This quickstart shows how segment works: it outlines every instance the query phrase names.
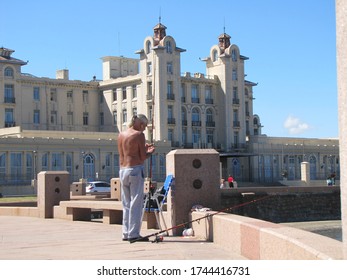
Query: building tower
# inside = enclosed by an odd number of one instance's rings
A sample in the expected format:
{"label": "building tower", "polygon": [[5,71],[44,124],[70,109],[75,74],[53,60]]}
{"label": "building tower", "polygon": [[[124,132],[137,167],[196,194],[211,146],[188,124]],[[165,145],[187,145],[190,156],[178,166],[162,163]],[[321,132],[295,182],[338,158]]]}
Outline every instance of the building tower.
{"label": "building tower", "polygon": [[160,23],[154,27],[154,35],[144,39],[144,48],[136,52],[140,55],[140,68],[141,80],[143,81],[142,88],[142,96],[145,97],[144,103],[147,105],[146,113],[150,120],[149,129],[150,134],[148,139],[157,140],[164,140],[173,141],[179,137],[180,103],[179,94],[178,96],[180,81],[180,54],[186,50],[177,47],[173,37],[166,35],[166,27]]}
{"label": "building tower", "polygon": [[245,80],[244,61],[249,58],[241,55],[238,46],[230,43],[230,36],[224,32],[218,37],[219,43],[211,47],[209,57],[205,58],[206,66],[206,71],[208,76],[218,76],[220,81],[219,96],[220,103],[225,105],[220,107],[220,135],[222,138],[222,150],[229,152],[232,151],[240,151],[244,150],[246,141],[246,136],[255,134],[252,128],[253,120],[253,106],[252,89],[256,84]]}

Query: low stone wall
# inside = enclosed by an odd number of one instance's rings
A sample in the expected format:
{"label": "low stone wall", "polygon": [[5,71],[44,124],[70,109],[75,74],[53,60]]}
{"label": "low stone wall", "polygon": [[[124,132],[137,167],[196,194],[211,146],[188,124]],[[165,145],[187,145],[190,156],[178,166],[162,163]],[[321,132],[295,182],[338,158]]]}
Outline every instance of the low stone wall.
{"label": "low stone wall", "polygon": [[[227,212],[231,213],[277,223],[310,221],[337,220],[341,220],[341,211],[340,188],[335,186],[333,187],[327,187],[262,187],[230,189],[223,189],[221,193],[221,209],[244,204],[247,202],[268,196],[268,198],[255,203],[251,203],[241,207],[237,207]],[[212,209],[219,211],[220,209]]]}
{"label": "low stone wall", "polygon": [[26,185],[0,185],[0,193],[4,196],[19,196],[32,195],[36,195],[37,193],[37,188],[36,186]]}
{"label": "low stone wall", "polygon": [[[217,212],[191,212],[191,220],[201,219],[192,223],[192,227],[196,236],[215,243],[219,245],[226,250],[243,256],[249,259],[256,260],[312,260],[343,259],[342,246],[342,242],[323,236],[302,230],[247,217],[224,213],[214,214]],[[213,215],[204,218],[207,215]]]}

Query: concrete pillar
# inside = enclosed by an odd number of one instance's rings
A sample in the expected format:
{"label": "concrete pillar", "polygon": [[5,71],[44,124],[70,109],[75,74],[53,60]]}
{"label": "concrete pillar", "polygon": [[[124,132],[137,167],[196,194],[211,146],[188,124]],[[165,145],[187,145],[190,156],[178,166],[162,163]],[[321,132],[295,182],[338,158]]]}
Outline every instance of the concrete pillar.
{"label": "concrete pillar", "polygon": [[[169,219],[168,223],[168,227],[174,227],[185,222],[189,222],[189,213],[194,205],[199,205],[216,210],[220,210],[220,174],[219,153],[212,149],[183,149],[181,150],[174,150],[169,153],[166,158],[166,162],[167,174],[172,174],[175,179],[175,183],[168,196],[167,210]],[[181,235],[184,228],[178,228],[173,230],[173,235]]]}
{"label": "concrete pillar", "polygon": [[116,200],[121,201],[121,186],[120,179],[118,178],[111,178],[110,185],[110,195],[111,199],[118,199]]}
{"label": "concrete pillar", "polygon": [[347,115],[347,1],[343,0],[336,0],[336,35],[337,57],[337,73],[338,95],[338,109],[339,131],[339,142],[340,164],[340,168],[341,172],[340,177],[341,199],[342,234],[344,251],[344,258],[347,259],[347,186]]}
{"label": "concrete pillar", "polygon": [[86,183],[84,182],[73,182],[70,186],[70,190],[71,196],[75,196],[84,195],[86,194]]}
{"label": "concrete pillar", "polygon": [[[120,179],[118,178],[112,178],[110,182],[111,191],[110,194],[111,199],[116,199],[119,201],[121,201],[121,186]],[[144,184],[144,193],[148,193],[148,192],[150,189],[150,182],[149,178],[146,178]],[[157,184],[157,183],[152,181],[152,186],[155,188]]]}
{"label": "concrete pillar", "polygon": [[309,162],[301,162],[301,181],[305,182],[308,186],[310,183],[310,167]]}
{"label": "concrete pillar", "polygon": [[38,191],[37,195],[39,218],[53,218],[53,208],[55,205],[59,205],[59,201],[70,200],[70,194],[69,173],[66,171],[45,171],[38,173]]}
{"label": "concrete pillar", "polygon": [[151,189],[151,188],[155,189],[157,186],[157,182],[155,181],[151,181],[150,178],[145,178],[144,187],[144,193],[148,193]]}

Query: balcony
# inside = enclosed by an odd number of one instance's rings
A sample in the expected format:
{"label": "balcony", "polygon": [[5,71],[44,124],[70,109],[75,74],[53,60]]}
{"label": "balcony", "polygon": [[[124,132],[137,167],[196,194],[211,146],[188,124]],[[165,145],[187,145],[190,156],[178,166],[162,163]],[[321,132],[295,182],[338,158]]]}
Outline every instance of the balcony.
{"label": "balcony", "polygon": [[201,121],[192,121],[192,126],[201,126]]}
{"label": "balcony", "polygon": [[215,127],[215,122],[213,121],[207,121],[206,123],[206,127]]}
{"label": "balcony", "polygon": [[192,103],[200,103],[200,99],[198,98],[196,98],[192,97],[191,100]]}
{"label": "balcony", "polygon": [[6,121],[4,125],[4,127],[7,127],[5,128],[10,127],[15,127],[16,125],[17,124],[13,121]]}
{"label": "balcony", "polygon": [[5,96],[4,99],[4,103],[8,103],[15,104],[15,97],[9,97]]}
{"label": "balcony", "polygon": [[213,99],[211,98],[206,98],[205,100],[205,104],[214,104]]}
{"label": "balcony", "polygon": [[233,98],[232,103],[233,101],[233,105],[240,105],[240,99],[236,98]]}
{"label": "balcony", "polygon": [[182,120],[182,124],[183,126],[187,126],[187,120]]}
{"label": "balcony", "polygon": [[174,125],[175,123],[175,118],[168,118],[167,121],[168,124]]}
{"label": "balcony", "polygon": [[236,128],[240,128],[240,121],[233,121],[233,127]]}
{"label": "balcony", "polygon": [[167,96],[167,100],[175,100],[175,95],[173,94],[168,93]]}

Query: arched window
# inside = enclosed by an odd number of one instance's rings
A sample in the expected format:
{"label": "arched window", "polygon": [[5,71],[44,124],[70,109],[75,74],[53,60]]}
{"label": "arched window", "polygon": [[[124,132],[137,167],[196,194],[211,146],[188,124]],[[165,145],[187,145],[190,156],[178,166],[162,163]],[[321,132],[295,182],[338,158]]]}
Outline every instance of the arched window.
{"label": "arched window", "polygon": [[200,113],[198,108],[193,108],[192,113],[192,120],[195,121],[200,121]]}
{"label": "arched window", "polygon": [[26,173],[27,179],[31,179],[35,177],[32,176],[34,176],[33,171],[33,158],[32,154],[28,153],[26,155]]}
{"label": "arched window", "polygon": [[4,71],[5,78],[6,77],[12,77],[13,79],[14,75],[14,72],[12,68],[10,67],[6,67]]}
{"label": "arched window", "polygon": [[232,71],[232,80],[237,80],[238,79],[237,74],[237,70],[235,67]]}
{"label": "arched window", "polygon": [[185,125],[186,127],[187,123],[187,112],[185,108],[183,106],[181,110],[182,125]]}
{"label": "arched window", "polygon": [[171,54],[172,52],[172,48],[171,41],[167,41],[166,44],[166,52]]}
{"label": "arched window", "polygon": [[165,180],[164,177],[165,179],[166,171],[166,158],[165,154],[160,154],[159,157],[159,175],[158,177],[163,180]]}
{"label": "arched window", "polygon": [[66,154],[66,169],[70,174],[71,176],[72,172],[72,155],[73,154],[70,153]]}
{"label": "arched window", "polygon": [[20,180],[20,179],[22,175],[22,153],[18,152],[14,152],[10,154],[10,165],[11,179],[14,181]]}
{"label": "arched window", "polygon": [[214,50],[212,54],[212,61],[214,62],[218,60],[218,54],[217,50]]}
{"label": "arched window", "polygon": [[91,154],[86,154],[83,159],[83,178],[85,178],[88,180],[92,181],[95,177],[95,163],[94,156]]}
{"label": "arched window", "polygon": [[47,171],[48,169],[48,153],[45,153],[42,157],[41,166],[42,164],[42,171]]}
{"label": "arched window", "polygon": [[209,121],[213,121],[213,115],[212,108],[211,110],[210,108],[206,110],[206,119],[209,123]]}
{"label": "arched window", "polygon": [[317,160],[315,156],[314,155],[310,155],[309,159],[310,167],[310,179],[312,180],[316,180],[317,178]]}
{"label": "arched window", "polygon": [[237,61],[237,51],[234,49],[233,49],[231,54],[232,58],[232,61]]}
{"label": "arched window", "polygon": [[[208,108],[206,111],[206,124],[209,124],[213,123],[213,112],[211,108]],[[210,124],[209,126],[211,126]]]}
{"label": "arched window", "polygon": [[4,181],[6,176],[6,153],[2,153],[1,155],[0,153],[0,182]]}
{"label": "arched window", "polygon": [[112,155],[113,154],[109,153],[106,155],[105,162],[105,174],[107,178],[111,178],[112,176],[111,171],[112,173],[112,167],[111,169],[112,164],[111,159],[112,161]]}
{"label": "arched window", "polygon": [[150,53],[151,51],[151,42],[149,41],[147,41],[146,46],[146,53]]}

